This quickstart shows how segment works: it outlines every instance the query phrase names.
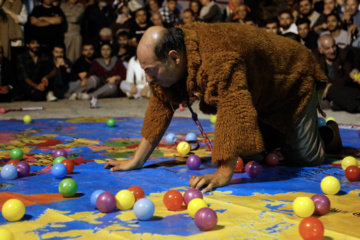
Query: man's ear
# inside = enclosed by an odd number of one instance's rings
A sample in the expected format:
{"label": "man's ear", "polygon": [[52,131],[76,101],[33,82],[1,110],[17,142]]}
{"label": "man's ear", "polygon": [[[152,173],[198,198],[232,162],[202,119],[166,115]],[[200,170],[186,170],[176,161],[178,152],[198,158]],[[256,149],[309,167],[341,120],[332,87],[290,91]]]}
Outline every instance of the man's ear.
{"label": "man's ear", "polygon": [[180,55],[178,51],[174,50],[170,50],[168,54],[170,58],[174,60],[173,61],[177,64],[181,63],[180,62]]}

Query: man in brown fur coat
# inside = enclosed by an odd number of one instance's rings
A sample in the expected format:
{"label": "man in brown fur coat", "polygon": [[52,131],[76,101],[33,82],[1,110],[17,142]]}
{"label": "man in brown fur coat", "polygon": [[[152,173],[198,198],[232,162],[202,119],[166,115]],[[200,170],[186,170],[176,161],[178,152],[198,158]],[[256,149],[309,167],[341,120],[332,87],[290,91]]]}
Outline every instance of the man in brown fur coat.
{"label": "man in brown fur coat", "polygon": [[[238,24],[227,23],[214,24],[194,23],[169,30],[159,27],[149,28],[140,41],[137,52],[141,66],[144,70],[153,94],[149,103],[142,130],[143,138],[133,158],[125,161],[111,161],[104,167],[111,167],[111,171],[135,169],[141,168],[161,139],[171,121],[175,107],[182,103],[192,103],[196,100],[200,100],[200,110],[209,114],[217,114],[212,160],[218,164],[217,171],[213,174],[192,177],[189,186],[199,188],[206,186],[204,193],[215,187],[227,185],[230,181],[239,155],[251,155],[262,152],[267,148],[267,143],[277,140],[286,160],[295,165],[315,165],[321,163],[324,158],[324,145],[319,134],[317,122],[315,82],[326,82],[326,77],[312,55],[303,45],[283,37],[269,34],[262,30]],[[275,133],[270,135],[270,142],[265,134],[271,131]]]}

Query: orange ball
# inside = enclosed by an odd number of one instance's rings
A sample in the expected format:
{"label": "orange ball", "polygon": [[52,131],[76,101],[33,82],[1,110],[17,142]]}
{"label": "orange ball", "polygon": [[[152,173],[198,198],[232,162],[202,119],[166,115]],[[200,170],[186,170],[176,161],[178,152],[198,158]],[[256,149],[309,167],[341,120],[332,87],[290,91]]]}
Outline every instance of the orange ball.
{"label": "orange ball", "polygon": [[165,195],[163,199],[163,202],[166,208],[171,211],[175,211],[181,208],[183,203],[183,197],[181,193],[179,191],[175,190],[169,190]]}
{"label": "orange ball", "polygon": [[238,157],[236,165],[234,172],[239,173],[241,173],[243,170],[244,165],[243,161],[241,157]]}
{"label": "orange ball", "polygon": [[323,239],[324,233],[324,227],[321,221],[318,219],[314,217],[307,217],[309,218],[304,218],[301,222],[299,226],[299,232],[301,236],[304,240],[319,240]]}
{"label": "orange ball", "polygon": [[67,174],[69,174],[73,172],[75,166],[74,165],[73,161],[69,159],[66,159],[62,161],[61,164],[65,165],[65,166],[67,169]]}
{"label": "orange ball", "polygon": [[135,202],[140,199],[143,198],[145,198],[145,194],[142,188],[141,188],[137,186],[133,186],[127,189],[132,192],[134,194],[135,198]]}
{"label": "orange ball", "polygon": [[9,164],[16,166],[16,164],[20,162],[19,160],[15,159],[12,159],[6,163]]}

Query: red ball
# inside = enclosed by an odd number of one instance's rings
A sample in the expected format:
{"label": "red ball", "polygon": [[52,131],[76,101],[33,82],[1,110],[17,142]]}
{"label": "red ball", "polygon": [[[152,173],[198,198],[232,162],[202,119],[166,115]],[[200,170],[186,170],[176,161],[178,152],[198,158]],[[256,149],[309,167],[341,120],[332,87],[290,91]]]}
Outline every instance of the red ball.
{"label": "red ball", "polygon": [[165,195],[163,199],[163,202],[166,208],[171,211],[175,211],[181,208],[183,203],[183,197],[181,193],[179,191],[175,190],[169,190]]}
{"label": "red ball", "polygon": [[279,156],[275,153],[270,153],[266,156],[265,160],[267,164],[267,165],[272,166],[277,166],[279,162]]}
{"label": "red ball", "polygon": [[74,165],[73,161],[68,159],[66,159],[62,161],[61,164],[65,165],[65,166],[67,169],[67,174],[69,174],[73,172],[75,166]]}
{"label": "red ball", "polygon": [[238,157],[236,165],[234,172],[239,173],[243,172],[243,169],[244,165],[243,161],[241,157]]}
{"label": "red ball", "polygon": [[323,238],[324,232],[324,227],[321,221],[318,219],[314,217],[309,217],[302,220],[299,226],[299,232],[301,236],[304,240],[320,240]]}
{"label": "red ball", "polygon": [[143,198],[145,198],[145,194],[142,188],[141,188],[137,186],[133,186],[127,189],[132,192],[134,194],[135,198],[135,202],[140,199]]}
{"label": "red ball", "polygon": [[20,162],[19,160],[15,159],[12,159],[6,163],[9,164],[16,166],[16,164]]}
{"label": "red ball", "polygon": [[348,166],[345,171],[345,175],[348,180],[352,182],[358,181],[360,178],[360,168],[357,166],[351,165],[353,166]]}
{"label": "red ball", "polygon": [[6,109],[4,108],[0,108],[0,113],[5,114],[6,113]]}

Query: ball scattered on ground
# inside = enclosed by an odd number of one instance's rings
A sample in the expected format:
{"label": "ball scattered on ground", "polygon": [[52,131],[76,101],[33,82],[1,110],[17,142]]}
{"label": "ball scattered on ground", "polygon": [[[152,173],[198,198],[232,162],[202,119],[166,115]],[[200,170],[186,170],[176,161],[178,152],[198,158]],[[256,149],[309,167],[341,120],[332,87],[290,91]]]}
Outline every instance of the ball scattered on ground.
{"label": "ball scattered on ground", "polygon": [[[67,197],[71,197],[75,195],[77,191],[78,187],[78,186],[75,180],[71,179],[72,178],[68,178],[63,180],[62,180],[59,185],[59,192],[63,195],[61,196]],[[66,167],[65,168],[66,170]]]}
{"label": "ball scattered on ground", "polygon": [[68,155],[66,150],[62,149],[56,149],[53,153],[53,158],[56,159],[56,158],[61,156],[65,158],[67,158]]}
{"label": "ball scattered on ground", "polygon": [[6,164],[10,164],[16,166],[17,163],[20,162],[19,160],[15,159],[11,159],[11,160],[6,163]]}
{"label": "ball scattered on ground", "polygon": [[199,209],[195,215],[194,220],[196,225],[199,229],[203,231],[207,231],[213,229],[217,224],[218,219],[217,216],[216,212],[212,209],[207,207],[205,208],[203,208]]}
{"label": "ball scattered on ground", "polygon": [[293,209],[296,215],[303,218],[309,217],[314,213],[315,209],[315,205],[313,201],[310,197],[298,197],[294,200],[293,205]]}
{"label": "ball scattered on ground", "polygon": [[25,213],[25,206],[22,201],[21,201],[17,199],[9,199],[3,204],[2,209],[2,214],[4,218],[8,221],[13,222],[18,221],[22,219]]}
{"label": "ball scattered on ground", "polygon": [[238,173],[242,173],[243,171],[244,163],[241,157],[238,157],[234,172]]}
{"label": "ball scattered on ground", "polygon": [[326,118],[326,122],[331,121],[332,121],[336,122],[335,118],[331,117],[327,117],[329,118]]}
{"label": "ball scattered on ground", "polygon": [[189,143],[188,143],[185,141],[181,142],[177,145],[177,150],[180,154],[185,155],[189,153],[191,148]]}
{"label": "ball scattered on ground", "polygon": [[51,170],[51,172],[53,176],[54,177],[58,179],[61,179],[65,177],[67,173],[67,169],[66,166],[61,163],[58,163],[54,165],[53,166]]}
{"label": "ball scattered on ground", "polygon": [[199,156],[193,154],[191,155],[190,155],[187,159],[186,163],[189,169],[194,170],[198,170],[201,164],[201,160]]}
{"label": "ball scattered on ground", "polygon": [[9,164],[4,166],[3,166],[1,170],[1,176],[3,179],[10,180],[15,179],[17,177],[18,173],[16,166]]}
{"label": "ball scattered on ground", "polygon": [[0,108],[0,113],[5,114],[6,113],[6,109],[4,108]]}
{"label": "ball scattered on ground", "polygon": [[332,176],[328,176],[324,178],[323,179],[321,182],[321,187],[322,191],[326,194],[333,195],[337,194],[340,190],[341,186],[339,180],[336,178]]}
{"label": "ball scattered on ground", "polygon": [[198,198],[203,199],[203,195],[200,190],[193,188],[191,188],[189,189],[185,192],[183,197],[185,205],[188,205],[190,201],[196,198]]}
{"label": "ball scattered on ground", "polygon": [[9,154],[10,158],[12,159],[16,159],[21,161],[23,158],[23,151],[19,148],[15,148],[11,150]]}
{"label": "ball scattered on ground", "polygon": [[360,168],[357,166],[350,166],[346,168],[345,173],[346,178],[351,182],[355,182],[360,180]]}
{"label": "ball scattered on ground", "polygon": [[322,117],[318,117],[318,127],[321,127],[326,126],[326,120]]}
{"label": "ball scattered on ground", "polygon": [[109,192],[102,192],[98,197],[96,201],[96,205],[99,210],[103,213],[107,213],[111,212],[115,209],[116,205],[116,200],[115,195]]}
{"label": "ball scattered on ground", "polygon": [[267,165],[270,166],[277,166],[279,162],[279,156],[275,153],[271,153],[267,154],[267,155],[265,159]]}
{"label": "ball scattered on ground", "polygon": [[214,124],[216,124],[217,119],[217,115],[214,115],[210,117],[210,122]]}
{"label": "ball scattered on ground", "polygon": [[110,118],[107,120],[107,126],[110,127],[114,127],[116,123],[115,120],[116,119]]}
{"label": "ball scattered on ground", "polygon": [[0,240],[13,240],[15,239],[13,235],[9,230],[5,229],[0,229]]}
{"label": "ball scattered on ground", "polygon": [[67,171],[67,174],[71,174],[73,171],[75,166],[73,161],[69,159],[66,159],[62,161],[61,164],[62,164],[66,167]]}
{"label": "ball scattered on ground", "polygon": [[345,170],[347,170],[345,169],[349,166],[357,166],[358,164],[357,159],[351,156],[348,156],[344,158],[343,159],[341,163],[342,169]]}
{"label": "ball scattered on ground", "polygon": [[31,123],[32,119],[30,115],[25,115],[23,118],[24,123],[29,124],[27,123]]}
{"label": "ball scattered on ground", "polygon": [[314,217],[310,217],[303,219],[299,225],[299,232],[303,240],[319,240],[323,239],[324,233],[324,227],[321,221],[318,219]]}
{"label": "ball scattered on ground", "polygon": [[146,198],[140,198],[134,205],[133,210],[136,217],[140,220],[147,220],[151,218],[154,215],[155,211],[155,206],[153,202],[150,199]]}
{"label": "ball scattered on ground", "polygon": [[187,140],[185,141],[197,141],[197,135],[195,133],[191,132],[187,134],[185,139]]}
{"label": "ball scattered on ground", "polygon": [[29,176],[30,172],[30,166],[27,162],[23,161],[21,161],[17,163],[16,166],[18,173],[17,177],[18,176],[20,178]]}
{"label": "ball scattered on ground", "polygon": [[167,144],[171,145],[175,143],[177,140],[177,138],[175,134],[171,133],[170,133],[166,136],[166,140]]}
{"label": "ball scattered on ground", "polygon": [[322,194],[317,194],[311,197],[315,205],[315,208],[314,215],[321,216],[322,216],[328,213],[330,209],[331,205],[330,201],[327,196],[326,196]]}
{"label": "ball scattered on ground", "polygon": [[133,193],[131,191],[127,190],[122,190],[118,192],[115,197],[116,199],[116,206],[121,210],[127,210],[131,209],[134,205],[135,201],[135,197]]}
{"label": "ball scattered on ground", "polygon": [[191,200],[188,205],[188,212],[191,217],[194,218],[197,211],[203,208],[207,208],[208,206],[206,202],[202,199],[198,198]]}
{"label": "ball scattered on ground", "polygon": [[258,176],[261,172],[261,168],[260,164],[255,161],[252,161],[248,162],[245,166],[245,170],[249,177],[254,178]]}
{"label": "ball scattered on ground", "polygon": [[135,198],[135,202],[142,198],[145,198],[145,193],[143,189],[137,186],[133,186],[128,189],[128,190],[132,192],[133,193]]}
{"label": "ball scattered on ground", "polygon": [[170,191],[166,192],[163,198],[163,202],[166,208],[170,211],[175,211],[179,210],[182,206],[183,201],[183,197],[181,193],[179,191],[175,190],[168,190]]}
{"label": "ball scattered on ground", "polygon": [[59,163],[60,163],[66,159],[64,156],[59,156],[55,158],[53,162],[53,165],[55,165]]}
{"label": "ball scattered on ground", "polygon": [[90,200],[92,206],[96,208],[97,207],[96,203],[97,199],[99,196],[101,194],[105,192],[104,190],[95,190],[92,194]]}

